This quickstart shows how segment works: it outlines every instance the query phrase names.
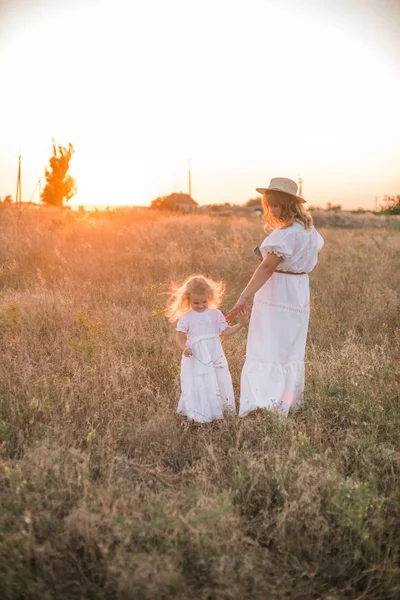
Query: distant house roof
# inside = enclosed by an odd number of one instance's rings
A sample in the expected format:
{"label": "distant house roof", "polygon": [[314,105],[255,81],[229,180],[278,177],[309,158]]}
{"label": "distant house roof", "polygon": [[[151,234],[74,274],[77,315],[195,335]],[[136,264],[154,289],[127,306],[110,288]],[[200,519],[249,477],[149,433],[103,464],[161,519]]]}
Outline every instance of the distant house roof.
{"label": "distant house roof", "polygon": [[180,192],[181,193],[174,193],[169,195],[167,199],[171,199],[175,204],[179,205],[198,206],[198,203],[188,194]]}

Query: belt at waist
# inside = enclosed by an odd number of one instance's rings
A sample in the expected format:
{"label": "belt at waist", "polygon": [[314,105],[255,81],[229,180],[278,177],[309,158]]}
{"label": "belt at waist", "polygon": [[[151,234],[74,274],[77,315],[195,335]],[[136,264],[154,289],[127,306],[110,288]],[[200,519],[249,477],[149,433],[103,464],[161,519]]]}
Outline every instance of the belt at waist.
{"label": "belt at waist", "polygon": [[188,340],[188,345],[191,346],[191,345],[203,340],[215,338],[219,339],[219,334],[215,333],[212,333],[208,334],[204,334],[191,337],[190,334]]}
{"label": "belt at waist", "polygon": [[308,274],[305,272],[297,272],[285,271],[275,270],[275,273],[279,273],[293,275],[301,275]]}

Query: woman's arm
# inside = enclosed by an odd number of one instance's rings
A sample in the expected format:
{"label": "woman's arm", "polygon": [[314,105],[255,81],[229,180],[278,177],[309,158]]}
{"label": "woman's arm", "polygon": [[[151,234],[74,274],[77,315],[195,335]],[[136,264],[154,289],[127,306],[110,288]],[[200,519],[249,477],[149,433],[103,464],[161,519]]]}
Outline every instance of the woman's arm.
{"label": "woman's arm", "polygon": [[230,310],[226,316],[227,322],[231,322],[239,312],[247,312],[247,300],[255,294],[269,279],[283,259],[269,252],[266,257],[256,270],[246,287],[243,291],[234,307]]}
{"label": "woman's arm", "polygon": [[192,356],[192,350],[186,346],[187,340],[187,335],[183,332],[178,331],[177,333],[176,331],[176,338],[175,338],[177,346],[183,351],[184,355],[188,357]]}
{"label": "woman's arm", "polygon": [[252,277],[246,287],[241,294],[241,297],[247,299],[253,296],[268,280],[274,272],[278,266],[283,260],[283,258],[269,252],[266,257],[263,261],[258,267],[255,271]]}

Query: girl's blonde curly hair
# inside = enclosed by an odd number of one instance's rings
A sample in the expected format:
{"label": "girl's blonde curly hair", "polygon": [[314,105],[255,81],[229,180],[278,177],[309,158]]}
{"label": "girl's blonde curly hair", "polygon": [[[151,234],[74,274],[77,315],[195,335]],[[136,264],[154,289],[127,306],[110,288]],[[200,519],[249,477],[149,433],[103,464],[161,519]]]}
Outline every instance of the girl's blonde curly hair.
{"label": "girl's blonde curly hair", "polygon": [[[287,227],[293,224],[295,220],[301,221],[304,225],[305,229],[310,229],[313,225],[313,220],[312,216],[307,209],[304,208],[303,204],[293,196],[279,191],[268,190],[262,197],[263,217],[267,229],[275,229],[282,226]],[[277,204],[281,207],[281,214],[279,219],[274,218],[270,205]]]}
{"label": "girl's blonde curly hair", "polygon": [[208,294],[209,308],[219,308],[225,291],[225,284],[221,281],[215,281],[202,275],[191,275],[185,279],[181,285],[172,284],[170,288],[165,313],[170,322],[174,322],[178,320],[180,316],[191,309],[190,299],[192,294]]}

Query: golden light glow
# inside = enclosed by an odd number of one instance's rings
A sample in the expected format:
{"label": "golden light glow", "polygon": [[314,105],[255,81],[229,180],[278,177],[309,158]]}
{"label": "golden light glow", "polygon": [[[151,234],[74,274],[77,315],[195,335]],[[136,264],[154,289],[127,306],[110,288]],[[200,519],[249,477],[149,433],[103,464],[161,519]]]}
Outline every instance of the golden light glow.
{"label": "golden light glow", "polygon": [[[181,190],[187,191],[187,157],[192,159],[193,196],[201,203],[229,201],[240,203],[255,195],[255,187],[268,183],[270,176],[303,176],[305,195],[312,204],[328,201],[357,206],[371,204],[376,194],[399,193],[400,121],[398,114],[400,87],[394,68],[377,50],[322,19],[275,2],[159,2],[86,2],[46,12],[20,26],[0,47],[2,93],[0,156],[16,157],[21,149],[23,156],[23,188],[28,196],[50,155],[52,137],[62,144],[73,143],[76,151],[70,173],[77,178],[79,193],[73,204],[148,204],[154,197]],[[7,172],[0,194],[13,193],[14,172]]]}

